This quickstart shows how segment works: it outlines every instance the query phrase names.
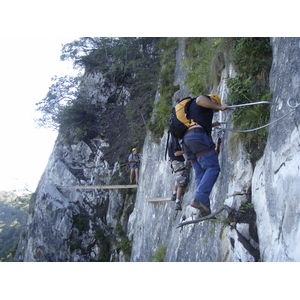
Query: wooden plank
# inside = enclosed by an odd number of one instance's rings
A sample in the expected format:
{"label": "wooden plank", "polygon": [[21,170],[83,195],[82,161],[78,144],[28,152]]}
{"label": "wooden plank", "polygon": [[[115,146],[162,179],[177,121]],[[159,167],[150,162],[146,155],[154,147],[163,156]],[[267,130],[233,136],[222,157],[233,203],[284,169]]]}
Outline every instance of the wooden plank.
{"label": "wooden plank", "polygon": [[158,202],[167,201],[171,201],[171,197],[161,197],[157,198],[151,198],[147,199],[147,202]]}
{"label": "wooden plank", "polygon": [[66,189],[121,189],[136,188],[139,186],[137,185],[109,185],[105,186],[57,186],[57,188]]}

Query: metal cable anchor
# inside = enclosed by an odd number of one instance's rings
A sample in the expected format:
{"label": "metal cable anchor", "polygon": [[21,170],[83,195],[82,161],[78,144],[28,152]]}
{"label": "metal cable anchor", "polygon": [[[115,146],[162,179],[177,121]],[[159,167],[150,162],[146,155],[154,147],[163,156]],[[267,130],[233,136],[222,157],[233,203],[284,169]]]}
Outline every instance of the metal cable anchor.
{"label": "metal cable anchor", "polygon": [[[294,98],[289,98],[287,101],[288,106],[293,109],[296,109],[300,104],[299,102],[298,104],[298,101]],[[295,104],[296,105],[292,105],[291,103],[291,100],[294,100]]]}

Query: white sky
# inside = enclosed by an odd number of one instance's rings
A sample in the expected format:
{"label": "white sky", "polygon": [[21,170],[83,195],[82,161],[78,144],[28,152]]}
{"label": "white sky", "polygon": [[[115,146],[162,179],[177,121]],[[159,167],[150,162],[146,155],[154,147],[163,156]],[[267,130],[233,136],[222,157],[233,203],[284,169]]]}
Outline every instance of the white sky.
{"label": "white sky", "polygon": [[1,101],[0,114],[0,138],[1,142],[0,155],[0,190],[10,190],[19,189],[27,185],[30,191],[34,191],[43,172],[53,148],[57,133],[49,129],[44,129],[38,128],[33,119],[39,117],[35,104],[44,98],[51,84],[51,78],[55,75],[62,76],[68,74],[74,74],[78,72],[73,70],[72,62],[60,62],[61,45],[73,41],[77,37],[29,37],[13,37],[0,40],[0,71],[1,81],[0,97]]}

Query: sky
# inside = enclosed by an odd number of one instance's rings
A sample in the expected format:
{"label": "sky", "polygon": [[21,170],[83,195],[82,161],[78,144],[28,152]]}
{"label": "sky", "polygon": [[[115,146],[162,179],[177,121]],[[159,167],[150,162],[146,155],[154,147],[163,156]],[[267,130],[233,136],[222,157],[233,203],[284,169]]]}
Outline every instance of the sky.
{"label": "sky", "polygon": [[75,75],[78,71],[73,70],[72,62],[64,62],[60,61],[62,45],[74,40],[78,37],[8,37],[0,41],[1,88],[0,93],[1,104],[0,111],[0,138],[1,142],[0,155],[0,191],[5,190],[18,190],[26,188],[33,193],[37,186],[39,180],[46,166],[58,133],[50,129],[38,128],[33,119],[41,115],[36,110],[37,106],[34,104],[44,99],[52,83],[51,78],[55,75],[59,76],[70,75]]}

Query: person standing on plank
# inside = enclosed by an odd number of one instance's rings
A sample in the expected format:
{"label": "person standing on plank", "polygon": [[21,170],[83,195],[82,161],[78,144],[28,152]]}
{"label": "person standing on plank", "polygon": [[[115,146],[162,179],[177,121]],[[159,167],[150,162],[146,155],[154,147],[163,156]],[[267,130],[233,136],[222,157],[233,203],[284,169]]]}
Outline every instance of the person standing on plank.
{"label": "person standing on plank", "polygon": [[137,149],[135,148],[132,149],[132,154],[129,155],[128,159],[130,167],[130,184],[132,184],[133,178],[134,172],[135,174],[136,180],[136,184],[138,184],[139,166],[140,160],[142,157],[142,155],[137,153]]}

